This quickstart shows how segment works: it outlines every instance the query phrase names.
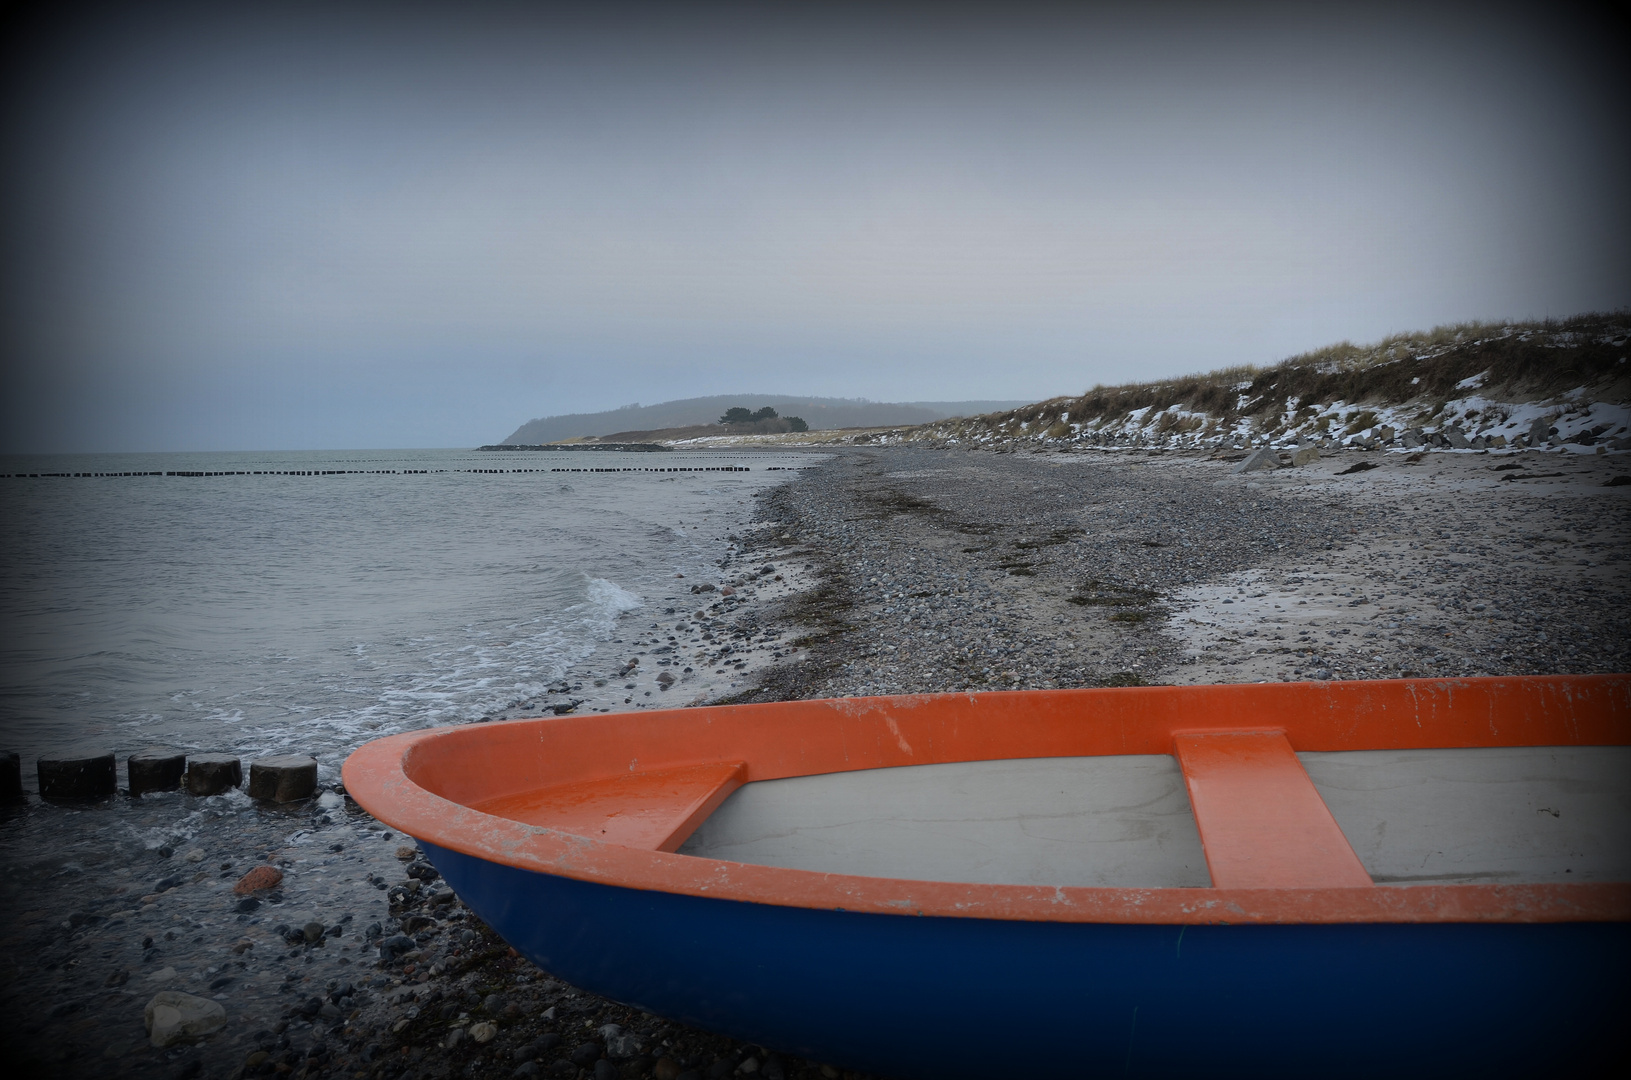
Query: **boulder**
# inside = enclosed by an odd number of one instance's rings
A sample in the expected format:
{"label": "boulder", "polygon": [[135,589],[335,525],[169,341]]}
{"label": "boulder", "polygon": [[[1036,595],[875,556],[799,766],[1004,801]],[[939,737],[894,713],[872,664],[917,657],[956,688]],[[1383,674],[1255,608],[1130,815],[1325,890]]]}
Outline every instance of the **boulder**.
{"label": "boulder", "polygon": [[1414,448],[1422,446],[1424,443],[1423,433],[1418,429],[1412,428],[1406,430],[1399,435],[1399,441],[1405,448]]}
{"label": "boulder", "polygon": [[1274,449],[1270,447],[1263,447],[1249,453],[1245,459],[1238,463],[1230,471],[1235,474],[1240,474],[1276,468],[1278,464],[1277,455]]}
{"label": "boulder", "polygon": [[1470,443],[1461,430],[1454,428],[1450,428],[1441,433],[1449,447],[1456,449],[1470,449]]}
{"label": "boulder", "polygon": [[248,794],[253,798],[285,803],[309,798],[316,790],[317,764],[314,758],[303,755],[284,755],[259,759],[251,763]]}
{"label": "boulder", "polygon": [[186,766],[186,754],[175,751],[159,748],[150,748],[131,755],[127,760],[129,794],[138,797],[148,791],[171,791],[180,787]]}
{"label": "boulder", "polygon": [[240,761],[236,756],[215,754],[193,755],[189,760],[185,776],[187,790],[192,796],[201,797],[215,795],[240,785],[242,781],[242,770]]}
{"label": "boulder", "polygon": [[1546,442],[1552,431],[1553,417],[1547,416],[1545,417],[1538,417],[1533,421],[1527,434],[1529,441],[1529,445],[1534,446],[1540,445]]}
{"label": "boulder", "polygon": [[86,799],[112,795],[117,790],[117,775],[114,755],[110,752],[53,758],[39,758],[37,764],[40,797],[50,799]]}
{"label": "boulder", "polygon": [[224,1027],[226,1022],[225,1008],[215,1001],[176,991],[160,991],[145,1005],[144,1018],[151,1043],[155,1047],[163,1047],[204,1037]]}
{"label": "boulder", "polygon": [[1307,465],[1320,459],[1320,453],[1318,447],[1311,444],[1297,447],[1292,453],[1290,462],[1293,467],[1299,467]]}
{"label": "boulder", "polygon": [[20,757],[17,752],[0,752],[0,802],[19,802],[23,797],[21,782]]}

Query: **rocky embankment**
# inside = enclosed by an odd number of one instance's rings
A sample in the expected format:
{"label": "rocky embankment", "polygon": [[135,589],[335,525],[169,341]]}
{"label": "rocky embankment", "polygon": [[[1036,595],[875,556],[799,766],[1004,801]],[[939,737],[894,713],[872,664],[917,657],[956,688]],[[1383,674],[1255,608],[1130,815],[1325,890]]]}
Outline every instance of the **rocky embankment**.
{"label": "rocky embankment", "polygon": [[879,445],[918,443],[1009,451],[1039,448],[1125,448],[1202,449],[1307,446],[1372,449],[1436,447],[1473,450],[1570,446],[1622,450],[1631,447],[1631,320],[1624,313],[1584,315],[1562,321],[1461,325],[1393,337],[1364,348],[1345,343],[1294,357],[1267,368],[1241,367],[1147,383],[1095,388],[1078,397],[1058,397],[1005,412],[851,435],[846,441]]}

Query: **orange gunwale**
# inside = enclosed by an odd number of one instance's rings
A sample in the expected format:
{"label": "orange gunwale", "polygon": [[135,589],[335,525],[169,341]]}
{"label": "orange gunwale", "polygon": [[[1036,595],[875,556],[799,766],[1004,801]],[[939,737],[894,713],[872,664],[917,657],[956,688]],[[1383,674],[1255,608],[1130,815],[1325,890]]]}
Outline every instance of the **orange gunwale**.
{"label": "orange gunwale", "polygon": [[[1205,733],[1279,732],[1295,751],[1631,744],[1631,676],[1619,674],[968,693],[791,702],[540,719],[420,731],[376,740],[358,749],[343,766],[347,791],[379,820],[430,844],[507,866],[612,886],[763,904],[883,914],[1058,922],[1162,924],[1625,921],[1631,918],[1631,883],[1253,888],[1110,888],[969,884],[840,875],[698,858],[580,835],[478,811],[534,792],[707,766],[727,766],[732,788],[738,783],[853,770],[996,759],[1175,753],[1175,736]],[[707,815],[692,808],[690,828]]]}

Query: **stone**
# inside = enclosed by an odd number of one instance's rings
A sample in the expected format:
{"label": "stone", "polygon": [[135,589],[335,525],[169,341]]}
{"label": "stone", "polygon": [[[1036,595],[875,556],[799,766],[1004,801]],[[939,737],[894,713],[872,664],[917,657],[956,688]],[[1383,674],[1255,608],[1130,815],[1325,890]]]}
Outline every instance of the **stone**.
{"label": "stone", "polygon": [[664,671],[657,676],[656,680],[660,687],[665,690],[671,687],[677,678],[670,672]]}
{"label": "stone", "polygon": [[176,991],[159,991],[144,1007],[144,1017],[151,1044],[161,1048],[202,1038],[224,1027],[226,1022],[226,1009],[215,1001]]}
{"label": "stone", "polygon": [[570,1056],[572,1063],[582,1068],[589,1068],[593,1066],[594,1062],[600,1059],[602,1050],[600,1044],[595,1042],[586,1042],[578,1045],[572,1052]]}
{"label": "stone", "polygon": [[385,938],[379,943],[379,951],[382,958],[388,960],[392,960],[417,948],[417,943],[410,937],[398,934]]}
{"label": "stone", "polygon": [[482,1021],[471,1025],[469,1031],[470,1037],[479,1044],[485,1044],[493,1040],[499,1031],[494,1023],[487,1021]]}
{"label": "stone", "polygon": [[652,1077],[656,1080],[677,1080],[682,1071],[677,1061],[665,1055],[657,1060],[652,1069]]}
{"label": "stone", "polygon": [[117,775],[114,754],[104,753],[37,759],[37,773],[41,798],[68,800],[97,798],[113,794],[117,788]]}
{"label": "stone", "polygon": [[410,878],[418,879],[424,882],[431,882],[437,880],[441,875],[429,861],[416,861],[408,866],[405,871]]}
{"label": "stone", "polygon": [[206,797],[216,795],[240,785],[242,781],[241,761],[235,756],[216,754],[192,755],[188,761],[185,777],[187,792],[196,797]]}
{"label": "stone", "polygon": [[1240,474],[1276,468],[1278,464],[1277,455],[1274,449],[1270,447],[1263,447],[1249,453],[1247,457],[1232,468],[1231,473]]}
{"label": "stone", "polygon": [[1443,437],[1449,446],[1455,449],[1470,449],[1470,442],[1460,430],[1455,428],[1451,428],[1442,432]]}
{"label": "stone", "polygon": [[15,752],[0,752],[0,802],[17,802],[24,798],[21,782],[20,755]]}
{"label": "stone", "polygon": [[605,1045],[606,1054],[613,1059],[631,1058],[639,1054],[643,1048],[641,1041],[634,1033],[625,1032],[620,1025],[608,1023],[596,1030]]}
{"label": "stone", "polygon": [[1294,467],[1299,467],[1307,465],[1320,459],[1320,453],[1318,447],[1313,445],[1305,445],[1297,448],[1292,452],[1290,464]]}
{"label": "stone", "polygon": [[1488,446],[1492,448],[1504,448],[1508,445],[1508,441],[1505,435],[1497,434],[1488,437],[1487,442]]}
{"label": "stone", "polygon": [[513,1071],[512,1075],[523,1080],[529,1080],[542,1074],[542,1070],[537,1061],[526,1061]]}
{"label": "stone", "polygon": [[1537,417],[1532,423],[1527,435],[1531,447],[1546,442],[1552,431],[1553,417]]}
{"label": "stone", "polygon": [[310,943],[314,943],[321,939],[324,935],[324,928],[321,923],[313,921],[308,923],[303,926],[301,932],[305,940]]}
{"label": "stone", "polygon": [[131,755],[127,758],[128,788],[130,796],[137,797],[149,791],[173,791],[180,787],[186,767],[186,754],[162,748],[150,748]]}
{"label": "stone", "polygon": [[281,870],[266,864],[254,868],[242,876],[234,886],[234,893],[241,896],[246,896],[257,891],[273,888],[282,882],[283,876]]}
{"label": "stone", "polygon": [[1424,445],[1424,440],[1422,432],[1418,429],[1412,428],[1404,431],[1399,437],[1399,442],[1407,448],[1416,448]]}
{"label": "stone", "polygon": [[310,797],[316,791],[317,767],[316,759],[303,755],[284,755],[258,759],[251,763],[248,794],[253,798],[280,803],[299,801]]}

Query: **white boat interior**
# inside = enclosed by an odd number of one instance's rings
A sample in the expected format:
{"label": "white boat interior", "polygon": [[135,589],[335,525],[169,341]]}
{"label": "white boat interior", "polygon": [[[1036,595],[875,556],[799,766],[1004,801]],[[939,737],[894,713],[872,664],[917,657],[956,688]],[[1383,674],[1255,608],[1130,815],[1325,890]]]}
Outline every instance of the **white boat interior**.
{"label": "white boat interior", "polygon": [[[1205,887],[1212,883],[1179,762],[1167,754],[979,761],[833,773],[748,783],[732,794],[678,849],[681,854],[812,871],[917,880],[1052,886]],[[1296,755],[1373,882],[1392,885],[1631,881],[1631,747],[1522,747],[1305,753]]]}

